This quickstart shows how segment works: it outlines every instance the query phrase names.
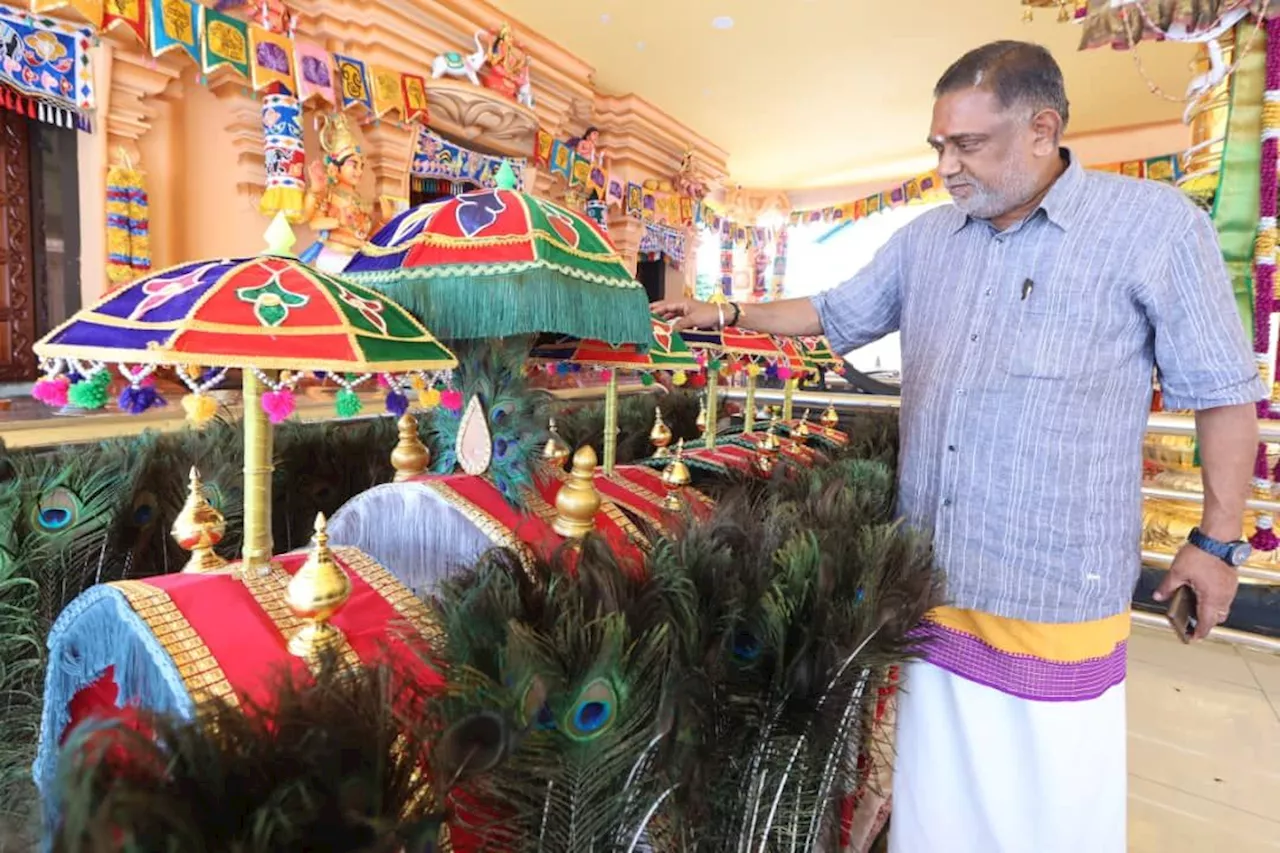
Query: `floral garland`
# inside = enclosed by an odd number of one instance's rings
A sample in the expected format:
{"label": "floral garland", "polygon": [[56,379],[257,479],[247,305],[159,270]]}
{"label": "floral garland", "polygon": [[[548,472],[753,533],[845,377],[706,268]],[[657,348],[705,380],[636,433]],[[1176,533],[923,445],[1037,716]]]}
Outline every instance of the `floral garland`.
{"label": "floral garland", "polygon": [[[1272,16],[1265,21],[1266,33],[1265,85],[1260,173],[1260,216],[1255,244],[1254,271],[1255,306],[1254,315],[1254,348],[1259,370],[1264,380],[1272,380],[1271,398],[1258,402],[1257,409],[1259,418],[1280,419],[1280,385],[1275,384],[1280,362],[1269,372],[1268,357],[1271,339],[1271,318],[1275,305],[1278,195],[1280,188],[1277,178],[1277,161],[1280,156],[1280,19]],[[1269,471],[1266,443],[1259,443],[1255,463],[1255,491],[1269,498],[1276,480],[1280,477],[1280,467],[1274,472]],[[1272,518],[1261,515],[1251,542],[1258,551],[1275,551],[1280,542],[1272,528]]]}
{"label": "floral garland", "polygon": [[126,159],[108,170],[106,198],[107,230],[107,275],[112,288],[125,284],[151,271],[148,198],[143,183],[142,172],[136,171]]}

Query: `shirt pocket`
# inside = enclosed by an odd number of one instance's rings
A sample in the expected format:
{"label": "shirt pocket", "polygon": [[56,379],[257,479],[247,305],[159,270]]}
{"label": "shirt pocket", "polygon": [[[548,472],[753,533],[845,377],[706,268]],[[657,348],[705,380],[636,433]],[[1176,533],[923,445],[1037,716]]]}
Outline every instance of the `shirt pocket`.
{"label": "shirt pocket", "polygon": [[1048,380],[1065,380],[1090,368],[1086,357],[1088,342],[1093,337],[1093,307],[1088,302],[1087,291],[1082,287],[1072,287],[1069,282],[1054,282],[1054,287],[1030,294],[1026,300],[1020,300],[1015,308],[1013,321],[1015,325],[1014,346],[1009,363],[1009,372],[1014,377]]}

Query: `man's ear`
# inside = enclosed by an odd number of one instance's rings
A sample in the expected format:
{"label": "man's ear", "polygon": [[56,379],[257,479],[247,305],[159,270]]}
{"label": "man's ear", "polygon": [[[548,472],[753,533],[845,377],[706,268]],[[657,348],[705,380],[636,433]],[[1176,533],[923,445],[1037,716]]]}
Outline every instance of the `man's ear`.
{"label": "man's ear", "polygon": [[1061,116],[1053,109],[1044,109],[1033,116],[1031,123],[1034,140],[1034,153],[1038,156],[1053,156],[1057,154],[1063,130],[1063,122]]}

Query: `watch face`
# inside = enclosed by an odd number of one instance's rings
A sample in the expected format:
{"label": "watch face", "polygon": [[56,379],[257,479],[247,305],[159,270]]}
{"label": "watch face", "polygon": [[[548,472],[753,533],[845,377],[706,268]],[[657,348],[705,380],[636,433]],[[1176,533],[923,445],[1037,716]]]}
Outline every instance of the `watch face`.
{"label": "watch face", "polygon": [[1237,567],[1243,565],[1248,559],[1252,552],[1252,547],[1246,542],[1240,542],[1232,545],[1229,554],[1228,560],[1231,565]]}

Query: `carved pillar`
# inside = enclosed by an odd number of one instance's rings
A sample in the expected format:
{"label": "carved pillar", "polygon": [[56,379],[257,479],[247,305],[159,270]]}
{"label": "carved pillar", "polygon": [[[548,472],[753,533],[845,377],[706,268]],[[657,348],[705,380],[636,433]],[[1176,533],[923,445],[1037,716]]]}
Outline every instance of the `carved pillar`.
{"label": "carved pillar", "polygon": [[[105,123],[109,151],[114,152],[123,147],[127,154],[137,162],[141,159],[138,143],[149,131],[157,110],[154,102],[181,74],[180,60],[172,55],[156,58],[150,57],[143,48],[135,43],[110,42],[112,55],[110,64],[109,89]],[[109,42],[109,37],[102,40],[105,47]]]}

